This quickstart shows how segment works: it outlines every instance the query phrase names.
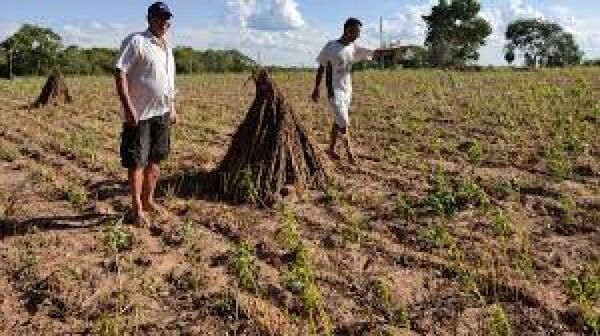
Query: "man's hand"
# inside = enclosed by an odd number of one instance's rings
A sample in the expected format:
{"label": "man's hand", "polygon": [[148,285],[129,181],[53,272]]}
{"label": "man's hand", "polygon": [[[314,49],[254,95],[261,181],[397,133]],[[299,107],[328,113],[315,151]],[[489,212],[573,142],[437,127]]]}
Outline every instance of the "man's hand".
{"label": "man's hand", "polygon": [[312,99],[314,103],[318,103],[320,98],[320,90],[317,88],[315,88],[311,96]]}
{"label": "man's hand", "polygon": [[124,115],[126,120],[126,124],[132,127],[136,127],[139,122],[139,116],[137,112],[131,102],[126,74],[120,70],[116,68],[115,75],[115,80],[118,94],[124,111]]}

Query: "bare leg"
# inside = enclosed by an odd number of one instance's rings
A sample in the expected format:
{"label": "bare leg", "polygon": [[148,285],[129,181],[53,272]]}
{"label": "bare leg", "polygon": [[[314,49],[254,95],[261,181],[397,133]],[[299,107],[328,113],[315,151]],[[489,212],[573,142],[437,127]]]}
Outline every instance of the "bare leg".
{"label": "bare leg", "polygon": [[159,165],[155,163],[149,163],[146,167],[143,172],[144,180],[141,198],[144,210],[149,211],[157,211],[158,208],[154,201],[154,194],[156,187],[159,174]]}
{"label": "bare leg", "polygon": [[332,159],[339,159],[339,154],[338,156],[335,152],[335,148],[337,141],[339,130],[338,131],[338,126],[334,123],[332,126],[330,140],[330,145],[326,152]]}
{"label": "bare leg", "polygon": [[347,127],[342,130],[343,136],[343,142],[345,145],[347,152],[348,160],[350,164],[355,165],[357,164],[355,156],[354,156],[352,147],[351,142],[349,129]]}
{"label": "bare leg", "polygon": [[129,183],[132,202],[132,209],[136,222],[138,218],[144,217],[143,208],[141,198],[142,193],[144,176],[143,175],[143,168],[130,168],[128,171],[128,177]]}

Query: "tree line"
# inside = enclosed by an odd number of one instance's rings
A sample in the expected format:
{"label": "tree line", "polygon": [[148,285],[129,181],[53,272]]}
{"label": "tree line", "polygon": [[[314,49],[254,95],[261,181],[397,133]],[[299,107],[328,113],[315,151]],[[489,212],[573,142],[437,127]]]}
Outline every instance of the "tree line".
{"label": "tree line", "polygon": [[[486,40],[492,33],[491,25],[480,15],[481,5],[478,0],[439,0],[438,4],[432,7],[431,13],[422,17],[427,27],[427,35],[423,46],[408,46],[408,52],[398,61],[391,64],[383,64],[376,62],[365,62],[355,65],[356,70],[384,66],[401,66],[409,68],[434,67],[443,68],[460,68],[472,65],[480,58],[479,49],[486,44]],[[67,74],[85,74],[94,75],[111,73],[118,50],[106,48],[93,48],[87,49],[74,46],[64,47],[60,36],[50,29],[29,24],[25,24],[14,34],[0,44],[0,73],[19,75],[44,75],[56,68]],[[509,24],[505,33],[506,43],[503,49],[504,58],[509,65],[519,62],[529,67],[552,67],[582,64],[583,54],[572,34],[556,23],[536,18],[514,20]],[[256,62],[237,50],[211,50],[201,51],[188,47],[178,47],[174,50],[177,73],[226,72],[238,72],[247,71],[256,66]],[[592,65],[600,63],[600,61],[587,61],[583,64]]]}
{"label": "tree line", "polygon": [[[97,75],[113,73],[114,63],[119,50],[110,48],[83,48],[76,46],[63,47],[62,37],[50,29],[30,24],[25,24],[15,33],[0,44],[0,73],[5,76],[42,75],[46,75],[56,69],[65,74]],[[176,47],[174,50],[177,72],[182,74],[206,72],[241,72],[250,70],[256,65],[255,61],[237,50],[208,50],[204,51],[196,50],[190,47]]]}

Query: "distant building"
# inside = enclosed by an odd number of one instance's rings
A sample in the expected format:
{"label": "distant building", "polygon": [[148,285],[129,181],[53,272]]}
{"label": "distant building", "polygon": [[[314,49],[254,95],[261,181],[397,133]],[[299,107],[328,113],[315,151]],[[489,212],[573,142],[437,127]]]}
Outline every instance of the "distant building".
{"label": "distant building", "polygon": [[386,67],[393,67],[398,65],[409,68],[416,67],[420,67],[424,65],[426,53],[425,49],[423,47],[415,45],[401,45],[398,43],[391,43],[391,44],[378,49],[377,50],[374,56],[374,61],[378,62]]}

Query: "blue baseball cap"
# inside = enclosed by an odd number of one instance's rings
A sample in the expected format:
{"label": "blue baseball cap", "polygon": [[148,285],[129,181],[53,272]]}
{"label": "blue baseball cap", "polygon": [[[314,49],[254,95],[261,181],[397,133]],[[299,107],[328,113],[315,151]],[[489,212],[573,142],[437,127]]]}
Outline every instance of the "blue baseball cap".
{"label": "blue baseball cap", "polygon": [[161,15],[168,15],[170,19],[173,15],[168,6],[163,2],[158,1],[154,3],[148,7],[148,15],[150,16],[163,14]]}

